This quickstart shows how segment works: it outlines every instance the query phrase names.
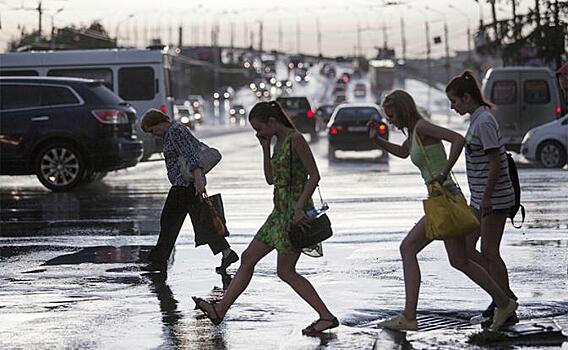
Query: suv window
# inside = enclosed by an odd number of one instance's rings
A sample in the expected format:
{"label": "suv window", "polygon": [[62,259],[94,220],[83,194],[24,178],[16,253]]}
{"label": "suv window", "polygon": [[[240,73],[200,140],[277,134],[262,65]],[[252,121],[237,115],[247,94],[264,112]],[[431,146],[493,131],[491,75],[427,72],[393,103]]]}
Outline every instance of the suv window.
{"label": "suv window", "polygon": [[309,103],[307,99],[305,98],[278,98],[277,101],[284,109],[288,109],[292,110],[299,109],[307,110],[310,109]]}
{"label": "suv window", "polygon": [[531,104],[546,104],[550,102],[551,98],[548,83],[544,80],[526,80],[524,83],[524,102]]}
{"label": "suv window", "polygon": [[496,81],[492,88],[491,95],[491,101],[497,105],[512,104],[516,103],[517,99],[517,85],[515,81],[511,80],[503,80],[499,81]]}
{"label": "suv window", "polygon": [[126,100],[153,100],[155,95],[154,88],[154,70],[150,67],[135,67],[133,68],[121,68],[118,73],[119,96]]}
{"label": "suv window", "polygon": [[1,70],[0,72],[0,76],[39,76],[38,72],[34,70],[11,70],[5,71],[7,70]]}
{"label": "suv window", "polygon": [[32,85],[15,85],[2,85],[0,91],[1,109],[9,109],[32,108],[43,106],[51,106],[77,104],[80,102],[70,89],[65,87]]}
{"label": "suv window", "polygon": [[112,90],[113,89],[113,85],[112,70],[105,68],[91,68],[87,69],[53,69],[48,71],[47,75],[49,76],[72,77],[89,79],[102,80],[107,87]]}
{"label": "suv window", "polygon": [[29,85],[11,85],[7,84],[5,85],[1,85],[0,92],[0,109],[4,110],[8,109],[31,108],[40,106],[41,96],[40,91],[40,87]]}
{"label": "suv window", "polygon": [[117,105],[125,102],[121,98],[112,92],[105,84],[97,83],[92,83],[88,85],[90,89],[100,100],[103,104],[112,105]]}
{"label": "suv window", "polygon": [[379,112],[375,108],[367,107],[360,107],[356,108],[344,108],[340,109],[335,117],[335,121],[340,121],[344,122],[349,121],[367,121],[371,119],[381,119]]}

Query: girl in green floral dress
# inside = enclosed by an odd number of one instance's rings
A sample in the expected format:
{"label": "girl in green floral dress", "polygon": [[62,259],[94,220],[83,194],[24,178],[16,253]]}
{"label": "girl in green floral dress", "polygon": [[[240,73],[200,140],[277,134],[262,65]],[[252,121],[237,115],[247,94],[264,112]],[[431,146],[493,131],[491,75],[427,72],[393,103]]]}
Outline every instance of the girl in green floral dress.
{"label": "girl in green floral dress", "polygon": [[[305,209],[313,206],[311,198],[320,178],[313,155],[307,143],[277,102],[259,102],[250,111],[249,120],[262,147],[265,179],[269,185],[274,185],[274,209],[266,221],[242,255],[240,267],[230,284],[222,300],[214,304],[193,296],[197,308],[201,310],[215,324],[220,324],[229,308],[246,288],[251,280],[255,265],[275,248],[277,252],[277,272],[279,277],[293,288],[319,315],[319,319],[302,330],[303,334],[314,334],[339,326],[339,321],[327,308],[310,282],[305,278],[296,272],[296,264],[302,252],[292,246],[287,239],[286,229],[289,223],[308,224],[308,219],[305,214]],[[311,256],[322,256],[321,243],[304,251]],[[271,155],[271,141],[273,137],[277,140]]]}

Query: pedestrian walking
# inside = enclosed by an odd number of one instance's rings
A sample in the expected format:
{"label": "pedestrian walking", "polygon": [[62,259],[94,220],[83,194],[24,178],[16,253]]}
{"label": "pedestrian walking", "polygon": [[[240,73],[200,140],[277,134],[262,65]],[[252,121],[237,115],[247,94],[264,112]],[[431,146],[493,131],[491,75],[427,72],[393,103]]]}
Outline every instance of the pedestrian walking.
{"label": "pedestrian walking", "polygon": [[[198,297],[193,297],[197,309],[199,309],[215,324],[221,323],[230,307],[247,287],[252,277],[255,266],[262,258],[275,249],[277,253],[277,276],[291,286],[297,294],[311,306],[319,314],[319,318],[301,331],[308,336],[339,326],[339,321],[328,309],[310,282],[295,270],[301,251],[293,247],[287,238],[286,230],[289,223],[307,224],[306,210],[313,207],[312,195],[320,179],[319,172],[312,153],[304,137],[298,132],[289,118],[277,102],[258,102],[249,113],[249,121],[254,130],[262,148],[265,180],[268,184],[274,186],[273,199],[274,207],[271,213],[242,255],[240,266],[222,299],[216,303],[210,303]],[[310,255],[322,256],[321,243],[303,251]],[[271,142],[275,138],[275,146],[271,151]]]}
{"label": "pedestrian walking", "polygon": [[[212,225],[208,225],[208,212],[202,200],[205,192],[206,181],[199,162],[198,146],[191,142],[192,135],[190,129],[171,120],[169,116],[156,109],[151,109],[142,116],[141,127],[144,131],[163,138],[163,151],[168,176],[171,186],[162,211],[160,221],[160,232],[158,240],[155,246],[149,254],[149,263],[141,269],[148,271],[158,271],[165,272],[167,267],[167,261],[172,251],[186,216],[189,213],[194,228],[196,245],[208,244],[214,255],[222,253],[221,265],[216,269],[218,273],[224,273],[227,267],[239,259],[237,253],[231,249],[225,237],[221,236],[214,232]],[[185,178],[182,169],[182,162],[186,163],[188,171],[192,173],[192,179]],[[211,226],[210,233],[202,236],[203,229],[195,229],[199,225]]]}
{"label": "pedestrian walking", "polygon": [[[500,254],[500,245],[504,230],[505,222],[515,203],[515,194],[509,174],[508,164],[505,147],[502,141],[498,124],[491,111],[492,105],[486,101],[472,72],[467,70],[462,75],[454,77],[446,87],[446,93],[451,104],[451,108],[461,115],[470,115],[469,127],[466,133],[466,166],[468,182],[471,195],[470,205],[482,224],[480,231],[468,236],[467,241],[471,258],[486,269],[492,277],[511,298],[518,300],[510,288],[507,268]],[[476,321],[487,323],[494,313],[495,307],[495,299]],[[519,320],[514,312],[504,324],[514,324]],[[477,251],[475,247],[481,236],[481,252]]]}
{"label": "pedestrian walking", "polygon": [[[460,189],[450,176],[450,172],[460,155],[465,141],[461,135],[453,131],[434,124],[424,119],[419,113],[412,97],[406,91],[398,90],[388,95],[383,102],[383,107],[388,120],[408,135],[402,145],[394,144],[379,136],[377,121],[369,121],[369,137],[385,150],[390,153],[401,158],[406,158],[410,156],[411,161],[418,167],[424,180],[427,185],[435,181],[442,185],[449,193],[460,194]],[[400,248],[403,265],[406,299],[403,314],[382,322],[378,325],[386,328],[398,330],[417,330],[416,312],[421,280],[420,268],[417,259],[417,254],[432,242],[426,236],[425,216],[423,216],[402,241]],[[492,327],[496,329],[515,310],[516,305],[481,266],[467,256],[466,251],[466,239],[462,236],[457,238],[443,240],[451,266],[462,272],[494,298],[498,307],[494,317]],[[442,140],[450,142],[451,146],[449,159],[446,155]],[[441,195],[438,193],[429,193],[429,196]]]}

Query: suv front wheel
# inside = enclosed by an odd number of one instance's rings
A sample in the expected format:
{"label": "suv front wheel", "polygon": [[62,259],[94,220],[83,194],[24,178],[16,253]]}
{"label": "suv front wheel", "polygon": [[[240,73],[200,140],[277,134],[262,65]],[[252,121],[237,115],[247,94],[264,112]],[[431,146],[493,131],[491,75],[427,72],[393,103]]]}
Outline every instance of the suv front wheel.
{"label": "suv front wheel", "polygon": [[66,191],[71,189],[80,183],[84,176],[86,166],[83,155],[73,145],[61,142],[57,142],[49,145],[43,148],[38,154],[35,161],[36,167],[36,174],[40,182],[46,187],[54,191]]}

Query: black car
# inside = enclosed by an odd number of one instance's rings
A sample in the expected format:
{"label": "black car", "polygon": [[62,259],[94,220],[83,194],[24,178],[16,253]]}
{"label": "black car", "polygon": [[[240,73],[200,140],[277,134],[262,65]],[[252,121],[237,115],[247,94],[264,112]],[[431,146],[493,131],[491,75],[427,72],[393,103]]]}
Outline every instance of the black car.
{"label": "black car", "polygon": [[[330,160],[335,160],[335,150],[365,151],[377,149],[381,149],[376,143],[369,139],[367,123],[372,119],[379,121],[378,127],[379,135],[388,140],[389,132],[389,127],[386,121],[383,117],[377,105],[371,104],[345,104],[337,107],[333,113],[328,124],[328,136],[329,142],[328,155]],[[388,153],[383,151],[380,159],[383,161],[388,159]]]}
{"label": "black car", "polygon": [[309,133],[312,141],[317,139],[316,121],[315,114],[307,98],[305,97],[292,97],[288,96],[284,97],[282,96],[275,99],[283,108],[286,113],[291,117],[294,124],[299,131],[303,133]]}
{"label": "black car", "polygon": [[136,111],[106,87],[102,81],[72,78],[38,77],[0,77],[0,175],[25,175],[36,174],[42,184],[53,191],[63,191],[71,189],[81,183],[89,182],[103,177],[109,171],[135,166],[142,156],[142,142],[137,139],[135,132]]}

